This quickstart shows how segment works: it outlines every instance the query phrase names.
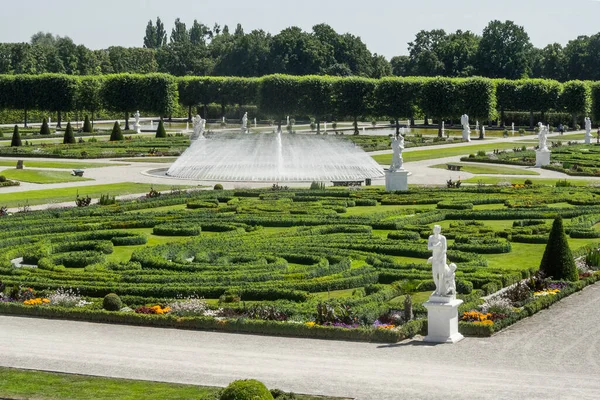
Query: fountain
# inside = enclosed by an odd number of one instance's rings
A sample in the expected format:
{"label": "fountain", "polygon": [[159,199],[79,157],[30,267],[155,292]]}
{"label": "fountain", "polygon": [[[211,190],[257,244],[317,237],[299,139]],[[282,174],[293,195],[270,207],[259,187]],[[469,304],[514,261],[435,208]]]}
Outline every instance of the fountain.
{"label": "fountain", "polygon": [[252,135],[224,134],[193,141],[191,145],[175,162],[167,172],[168,176],[186,179],[201,180],[238,181],[356,181],[383,176],[383,170],[368,154],[348,140],[328,136],[284,134],[280,132],[276,134],[268,133],[259,133]]}

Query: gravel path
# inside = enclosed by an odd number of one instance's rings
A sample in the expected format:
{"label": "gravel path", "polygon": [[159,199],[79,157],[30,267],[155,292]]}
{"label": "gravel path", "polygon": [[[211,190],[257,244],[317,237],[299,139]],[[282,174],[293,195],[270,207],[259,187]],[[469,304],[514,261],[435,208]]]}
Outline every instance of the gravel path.
{"label": "gravel path", "polygon": [[66,321],[0,316],[0,365],[13,367],[149,380],[223,386],[235,379],[252,377],[263,381],[269,386],[297,392],[355,397],[361,399],[596,399],[600,398],[600,363],[598,356],[600,349],[600,313],[596,312],[600,298],[600,285],[596,284],[490,338],[468,338],[454,345],[425,345],[419,338],[393,345],[286,338],[111,325]]}

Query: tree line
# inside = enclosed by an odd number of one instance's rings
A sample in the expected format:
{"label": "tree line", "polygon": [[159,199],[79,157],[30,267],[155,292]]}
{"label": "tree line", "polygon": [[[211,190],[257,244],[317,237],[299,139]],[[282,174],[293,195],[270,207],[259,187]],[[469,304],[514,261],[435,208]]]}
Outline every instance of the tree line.
{"label": "tree line", "polygon": [[463,77],[478,76],[509,79],[542,78],[561,81],[574,80],[600,80],[600,34],[576,37],[564,46],[556,42],[540,49],[533,46],[525,29],[510,21],[491,21],[480,35],[467,31],[446,32],[442,29],[418,32],[408,46],[408,55],[392,57],[390,61],[381,55],[373,54],[359,37],[348,33],[340,34],[327,24],[314,25],[309,33],[297,27],[289,27],[274,35],[261,30],[245,31],[240,23],[231,33],[228,26],[214,24],[212,28],[195,20],[189,27],[179,19],[175,20],[170,35],[161,19],[157,17],[156,22],[149,21],[143,39],[143,47],[128,48],[115,46],[100,50],[91,50],[83,45],[76,45],[70,38],[39,32],[32,36],[30,43],[0,43],[0,74],[24,74],[63,73],[73,75],[91,75],[121,73],[167,73],[174,75],[261,77],[269,74],[355,76],[378,78],[386,76],[434,76]]}
{"label": "tree line", "polygon": [[595,120],[600,120],[600,82],[586,81],[571,81],[563,83],[554,80],[532,79],[515,80],[483,78],[411,77],[386,77],[379,79],[352,77],[270,75],[259,78],[223,77],[176,77],[166,74],[149,74],[118,74],[78,77],[62,74],[20,75],[0,75],[0,109],[25,110],[25,125],[28,110],[45,110],[59,113],[59,126],[61,112],[84,111],[92,113],[102,109],[123,113],[127,125],[130,114],[136,110],[168,116],[179,106],[188,108],[188,119],[194,111],[205,115],[208,104],[220,104],[224,115],[226,107],[256,105],[262,113],[270,116],[280,125],[286,115],[311,116],[317,124],[326,118],[351,118],[358,134],[357,120],[366,117],[381,117],[395,120],[397,128],[399,119],[421,117],[436,119],[440,125],[442,120],[457,120],[464,112],[474,119],[485,121],[497,120],[499,125],[504,125],[504,111],[524,111],[530,113],[530,127],[534,126],[533,113],[554,111],[571,113],[574,127],[583,116],[592,115]]}

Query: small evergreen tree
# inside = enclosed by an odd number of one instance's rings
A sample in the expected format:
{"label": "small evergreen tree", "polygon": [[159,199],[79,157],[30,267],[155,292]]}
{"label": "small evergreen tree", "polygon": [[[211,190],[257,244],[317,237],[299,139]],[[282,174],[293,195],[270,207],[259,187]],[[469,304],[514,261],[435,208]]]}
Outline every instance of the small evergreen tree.
{"label": "small evergreen tree", "polygon": [[156,132],[156,138],[165,138],[167,137],[162,117],[161,116]]}
{"label": "small evergreen tree", "polygon": [[68,121],[65,131],[63,140],[63,144],[75,144],[76,142],[71,124]]}
{"label": "small evergreen tree", "polygon": [[542,259],[540,266],[540,270],[547,276],[557,280],[561,280],[578,281],[578,274],[574,259],[571,252],[563,226],[562,218],[559,216],[554,221]]}
{"label": "small evergreen tree", "polygon": [[44,118],[40,129],[40,135],[50,135],[50,129],[48,123],[47,118]]}
{"label": "small evergreen tree", "polygon": [[87,114],[85,117],[83,127],[83,132],[91,133],[93,131],[91,123]]}
{"label": "small evergreen tree", "polygon": [[22,142],[20,136],[19,130],[17,125],[15,125],[14,128],[11,144],[11,147],[18,147],[22,146]]}
{"label": "small evergreen tree", "polygon": [[118,122],[119,121],[115,121],[112,132],[110,137],[110,141],[119,141],[123,140],[123,137],[120,126]]}

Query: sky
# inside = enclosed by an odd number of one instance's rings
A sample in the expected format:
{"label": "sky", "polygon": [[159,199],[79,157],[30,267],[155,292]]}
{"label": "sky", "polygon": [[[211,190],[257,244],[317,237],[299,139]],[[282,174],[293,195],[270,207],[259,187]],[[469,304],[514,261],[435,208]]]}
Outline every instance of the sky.
{"label": "sky", "polygon": [[179,17],[189,28],[195,19],[211,28],[217,21],[221,26],[228,25],[232,31],[239,22],[247,32],[258,28],[274,34],[289,26],[297,26],[309,32],[315,24],[328,23],[339,33],[348,32],[361,37],[371,51],[390,58],[397,55],[407,54],[407,45],[419,30],[443,29],[450,33],[460,29],[480,34],[491,19],[510,20],[525,27],[534,46],[541,47],[556,42],[563,45],[580,35],[592,35],[600,32],[600,0],[372,0],[368,1],[346,0],[219,0],[98,0],[0,0],[2,15],[0,26],[0,42],[27,42],[35,32],[42,31],[71,37],[76,44],[83,44],[92,49],[99,49],[111,46],[142,47],[146,24],[159,16],[170,33],[174,20]]}

